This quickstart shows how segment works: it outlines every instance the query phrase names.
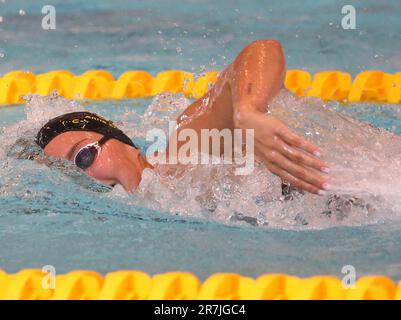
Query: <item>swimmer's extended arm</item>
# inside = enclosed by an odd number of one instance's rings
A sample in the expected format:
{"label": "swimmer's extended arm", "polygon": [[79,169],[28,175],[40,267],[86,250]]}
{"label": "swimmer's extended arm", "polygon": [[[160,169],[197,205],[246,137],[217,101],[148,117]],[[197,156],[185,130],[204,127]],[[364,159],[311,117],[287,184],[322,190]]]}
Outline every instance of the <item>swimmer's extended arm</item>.
{"label": "swimmer's extended arm", "polygon": [[[259,40],[253,42],[244,48],[232,63],[220,75],[216,83],[206,95],[189,106],[178,119],[178,132],[186,128],[196,129],[199,139],[201,129],[216,129],[221,130],[226,128],[255,129],[255,154],[261,158],[270,171],[297,187],[313,193],[321,193],[325,186],[327,178],[318,171],[324,171],[326,167],[325,163],[316,157],[319,151],[316,146],[296,134],[277,118],[266,115],[268,104],[283,86],[283,82],[285,75],[285,59],[279,42],[274,40]],[[179,146],[185,142],[177,142]]]}

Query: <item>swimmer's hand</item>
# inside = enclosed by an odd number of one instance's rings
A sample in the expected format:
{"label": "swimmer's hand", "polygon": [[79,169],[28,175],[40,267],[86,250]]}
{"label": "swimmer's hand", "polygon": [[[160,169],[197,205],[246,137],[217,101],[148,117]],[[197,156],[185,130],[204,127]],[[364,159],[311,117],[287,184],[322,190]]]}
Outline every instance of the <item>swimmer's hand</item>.
{"label": "swimmer's hand", "polygon": [[248,110],[234,113],[234,121],[235,127],[243,129],[254,129],[255,155],[261,158],[268,169],[285,181],[296,187],[315,194],[323,195],[325,189],[328,189],[328,177],[324,173],[328,171],[328,167],[323,161],[318,158],[320,154],[319,148],[310,142],[295,133],[290,129],[281,121],[274,117],[258,111],[248,109]]}

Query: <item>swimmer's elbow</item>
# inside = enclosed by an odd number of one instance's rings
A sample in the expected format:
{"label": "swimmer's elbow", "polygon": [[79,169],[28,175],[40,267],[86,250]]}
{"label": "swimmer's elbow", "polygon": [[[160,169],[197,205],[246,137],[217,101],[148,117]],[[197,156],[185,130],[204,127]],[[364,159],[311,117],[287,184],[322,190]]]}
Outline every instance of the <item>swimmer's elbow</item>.
{"label": "swimmer's elbow", "polygon": [[272,39],[264,40],[266,39],[262,39],[260,40],[256,40],[252,42],[248,45],[247,44],[246,49],[256,50],[260,51],[264,51],[268,50],[270,52],[276,52],[280,54],[283,54],[283,50],[281,44],[278,40]]}
{"label": "swimmer's elbow", "polygon": [[279,40],[273,39],[257,39],[259,40],[255,40],[250,43],[249,46],[269,46],[279,48],[281,48],[281,44]]}
{"label": "swimmer's elbow", "polygon": [[246,57],[250,58],[263,56],[268,57],[267,61],[274,63],[277,66],[283,69],[285,68],[285,60],[283,50],[281,44],[278,40],[271,39],[267,40],[256,40],[247,45],[243,50],[239,56]]}

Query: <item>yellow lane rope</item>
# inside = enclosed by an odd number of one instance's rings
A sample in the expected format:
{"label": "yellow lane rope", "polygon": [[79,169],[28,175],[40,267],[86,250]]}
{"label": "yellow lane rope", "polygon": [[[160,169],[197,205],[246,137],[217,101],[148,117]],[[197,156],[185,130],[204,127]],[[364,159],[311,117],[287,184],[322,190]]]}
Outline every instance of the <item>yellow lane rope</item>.
{"label": "yellow lane rope", "polygon": [[[57,90],[60,95],[70,99],[125,99],[150,97],[163,92],[182,93],[191,98],[201,98],[216,80],[218,75],[218,71],[209,71],[197,77],[192,73],[179,70],[169,70],[160,72],[154,76],[147,72],[138,70],[127,71],[121,74],[116,80],[110,72],[103,70],[89,70],[80,75],[75,75],[69,71],[63,70],[56,70],[36,75],[29,71],[18,70],[7,73],[0,78],[0,104],[7,105],[23,103],[22,96],[29,93],[44,95],[50,94],[53,90]],[[350,74],[342,71],[327,71],[317,72],[313,76],[306,71],[298,70],[288,70],[286,75],[285,86],[291,91],[300,96],[310,96],[319,97],[325,100],[334,100],[344,102],[366,102],[401,103],[401,73],[389,74],[382,71],[362,71],[353,80]]]}
{"label": "yellow lane rope", "polygon": [[303,278],[282,274],[266,274],[255,279],[234,273],[215,273],[201,283],[197,277],[191,273],[185,272],[170,272],[151,276],[141,271],[116,271],[108,273],[105,277],[94,271],[75,271],[52,278],[50,274],[43,274],[42,270],[30,269],[25,269],[15,274],[7,274],[0,270],[0,299],[123,299],[349,299],[401,299],[401,282],[397,284],[385,276],[365,276],[358,279],[353,287],[344,287],[340,279],[333,276],[316,276],[308,278]]}

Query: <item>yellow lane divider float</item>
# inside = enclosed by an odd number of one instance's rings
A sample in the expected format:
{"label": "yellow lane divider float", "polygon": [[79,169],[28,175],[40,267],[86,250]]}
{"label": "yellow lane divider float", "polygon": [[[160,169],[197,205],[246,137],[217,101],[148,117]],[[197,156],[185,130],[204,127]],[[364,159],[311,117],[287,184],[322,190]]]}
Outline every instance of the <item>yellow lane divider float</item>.
{"label": "yellow lane divider float", "polygon": [[234,273],[217,273],[212,275],[202,283],[192,273],[184,272],[172,272],[151,276],[141,271],[117,271],[109,273],[104,277],[94,271],[73,271],[67,274],[57,275],[53,281],[48,274],[43,274],[41,270],[26,269],[14,274],[7,274],[0,270],[0,299],[52,299],[56,300],[79,299],[131,299],[159,299],[163,300],[180,299],[293,299],[346,299],[350,300],[381,299],[392,299],[401,300],[401,282],[396,285],[389,278],[382,276],[365,276],[358,279],[353,288],[344,288],[340,280],[332,276],[316,276],[304,279],[283,274],[266,274],[255,279],[238,275]]}
{"label": "yellow lane divider float", "polygon": [[[89,70],[80,75],[75,75],[69,71],[63,70],[51,71],[36,75],[28,71],[17,70],[9,72],[0,78],[0,104],[9,105],[23,103],[22,96],[29,93],[35,93],[41,95],[47,95],[56,89],[64,97],[72,99],[120,99],[149,97],[163,92],[182,93],[191,98],[197,98],[202,97],[216,80],[218,75],[218,71],[209,71],[198,77],[191,73],[179,70],[173,70],[163,71],[154,76],[144,71],[127,71],[122,73],[117,80],[110,72],[103,70]],[[300,70],[289,70],[286,75],[285,86],[291,91],[300,96],[310,96],[319,97],[325,100],[335,100],[343,102],[366,102],[401,103],[401,73],[389,74],[382,71],[364,71],[358,74],[353,81],[350,74],[340,71],[324,71],[316,73],[312,77],[310,73]]]}

